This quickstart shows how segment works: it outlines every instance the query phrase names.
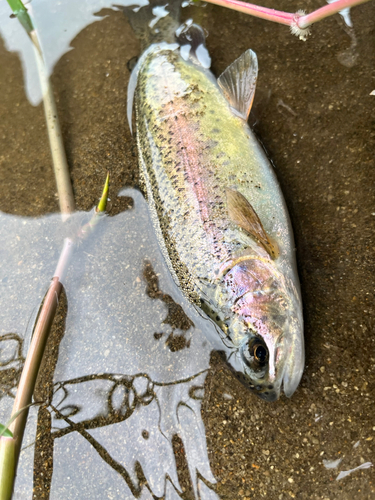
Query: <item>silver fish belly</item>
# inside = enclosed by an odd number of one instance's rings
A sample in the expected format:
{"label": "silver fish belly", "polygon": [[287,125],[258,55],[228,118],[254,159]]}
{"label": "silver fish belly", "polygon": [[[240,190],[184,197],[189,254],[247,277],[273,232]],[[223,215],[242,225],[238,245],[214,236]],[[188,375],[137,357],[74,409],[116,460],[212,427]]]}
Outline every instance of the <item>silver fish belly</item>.
{"label": "silver fish belly", "polygon": [[303,373],[304,357],[302,308],[291,226],[285,203],[274,172],[264,152],[246,123],[253,99],[257,70],[256,55],[249,50],[230,66],[218,80],[193,57],[182,59],[178,44],[153,44],[144,53],[133,71],[129,87],[129,112],[130,118],[134,99],[140,169],[154,224],[164,256],[176,281],[190,301],[196,304],[218,325],[221,340],[230,352],[227,362],[243,383],[265,400],[278,399],[282,385],[286,396],[292,396]]}

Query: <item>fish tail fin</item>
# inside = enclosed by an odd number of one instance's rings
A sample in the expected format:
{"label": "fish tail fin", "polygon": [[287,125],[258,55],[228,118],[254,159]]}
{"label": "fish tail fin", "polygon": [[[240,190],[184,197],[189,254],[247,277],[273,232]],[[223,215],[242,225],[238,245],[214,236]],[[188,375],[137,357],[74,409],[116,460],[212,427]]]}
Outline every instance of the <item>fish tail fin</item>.
{"label": "fish tail fin", "polygon": [[160,0],[149,0],[146,5],[140,7],[135,5],[127,7],[116,5],[119,10],[123,10],[128,19],[131,26],[136,36],[139,40],[141,44],[141,50],[143,51],[152,44],[162,42],[175,43],[175,33],[180,23],[180,16],[181,0],[171,0],[167,2]]}

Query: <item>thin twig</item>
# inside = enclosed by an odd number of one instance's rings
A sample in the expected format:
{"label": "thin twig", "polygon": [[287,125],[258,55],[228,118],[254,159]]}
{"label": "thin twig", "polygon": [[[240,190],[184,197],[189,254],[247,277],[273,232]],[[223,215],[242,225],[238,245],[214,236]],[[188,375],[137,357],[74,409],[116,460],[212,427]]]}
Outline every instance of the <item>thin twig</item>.
{"label": "thin twig", "polygon": [[298,24],[299,28],[303,29],[313,24],[314,23],[348,8],[349,8],[366,2],[370,0],[338,0],[316,10],[309,14],[302,16],[298,18]]}
{"label": "thin twig", "polygon": [[25,30],[32,42],[35,56],[42,93],[50,147],[57,188],[60,208],[64,221],[75,209],[75,205],[68,165],[59,122],[53,90],[46,68],[36,27],[30,15],[32,11],[31,5],[26,9],[21,0],[7,0],[14,14]]}
{"label": "thin twig", "polygon": [[[52,85],[51,85],[43,58],[39,39],[35,28],[31,34],[40,83],[41,87],[48,133],[54,171],[56,182],[61,213],[65,218],[75,210],[75,205],[69,170],[59,121],[56,106]],[[31,12],[31,5],[29,9]]]}
{"label": "thin twig", "polygon": [[[83,226],[74,239],[70,238],[65,238],[63,248],[53,277],[49,288],[43,302],[34,328],[30,346],[25,360],[12,411],[12,416],[17,414],[20,410],[30,405],[34,391],[36,380],[43,356],[48,337],[56,312],[59,300],[63,287],[62,283],[65,278],[66,273],[77,242],[87,238],[93,231],[100,219],[104,214],[108,193],[109,175],[108,173],[101,198],[97,208],[89,223]],[[28,414],[28,408],[14,419],[9,428],[16,440],[15,449],[15,471],[17,465]]]}
{"label": "thin twig", "polygon": [[[12,411],[11,423],[9,425],[10,436],[0,436],[0,500],[9,500],[11,496],[28,413],[28,408],[31,403],[36,381],[50,331],[56,312],[63,287],[62,282],[66,274],[76,241],[66,237],[52,281],[43,302],[34,328],[31,342],[22,371]],[[52,88],[46,69],[37,33],[34,24],[21,0],[7,0],[10,6],[32,41],[36,59],[41,86],[50,145],[61,211],[64,219],[75,210],[75,205],[67,161],[57,114],[56,105]],[[101,199],[95,214],[87,225],[83,227],[75,239],[79,240],[85,238],[92,232],[105,210],[108,194],[109,174],[108,174]]]}
{"label": "thin twig", "polygon": [[[63,286],[61,280],[65,273],[71,257],[73,249],[73,241],[67,238],[64,242],[64,246],[57,266],[56,271],[44,300],[34,329],[30,346],[26,358],[19,383],[12,411],[12,415],[16,414],[20,409],[25,407],[31,403],[37,377],[51,326],[53,322]],[[21,413],[12,423],[9,428],[13,435],[17,440],[15,457],[18,459],[28,414],[28,410]]]}
{"label": "thin twig", "polygon": [[320,8],[307,15],[301,10],[295,13],[291,13],[263,7],[238,0],[206,0],[207,2],[234,10],[277,23],[289,26],[292,33],[305,41],[310,33],[308,27],[314,23],[339,12],[346,8],[355,6],[370,0],[338,0],[330,4]]}
{"label": "thin twig", "polygon": [[295,15],[293,13],[289,13],[268,8],[245,2],[238,0],[206,0],[210,3],[235,10],[256,17],[286,25],[290,26],[292,22]]}

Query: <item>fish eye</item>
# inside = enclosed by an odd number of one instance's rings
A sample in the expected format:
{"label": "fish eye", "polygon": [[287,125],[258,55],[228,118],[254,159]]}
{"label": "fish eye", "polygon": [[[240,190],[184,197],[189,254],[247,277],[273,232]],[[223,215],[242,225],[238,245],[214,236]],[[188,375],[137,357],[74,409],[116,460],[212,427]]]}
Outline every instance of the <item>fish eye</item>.
{"label": "fish eye", "polygon": [[258,363],[262,365],[266,362],[268,354],[267,348],[263,345],[258,343],[253,346],[253,356]]}
{"label": "fish eye", "polygon": [[243,358],[247,365],[253,369],[257,371],[262,369],[266,364],[268,360],[269,354],[268,349],[264,342],[259,338],[255,337],[245,344],[241,350]]}

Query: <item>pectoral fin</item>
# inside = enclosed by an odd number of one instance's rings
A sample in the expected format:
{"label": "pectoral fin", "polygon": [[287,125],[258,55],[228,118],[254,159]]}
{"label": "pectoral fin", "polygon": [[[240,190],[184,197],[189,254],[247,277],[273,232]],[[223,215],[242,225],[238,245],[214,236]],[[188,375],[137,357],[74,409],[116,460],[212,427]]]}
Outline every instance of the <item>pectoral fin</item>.
{"label": "pectoral fin", "polygon": [[230,65],[221,75],[218,79],[218,83],[224,95],[231,106],[243,119],[247,121],[252,105],[254,97],[258,70],[257,56],[250,48]]}
{"label": "pectoral fin", "polygon": [[239,192],[228,187],[226,191],[227,199],[227,204],[229,216],[231,220],[258,240],[273,260],[278,257],[279,252],[276,244],[271,241],[254,209],[247,199]]}

